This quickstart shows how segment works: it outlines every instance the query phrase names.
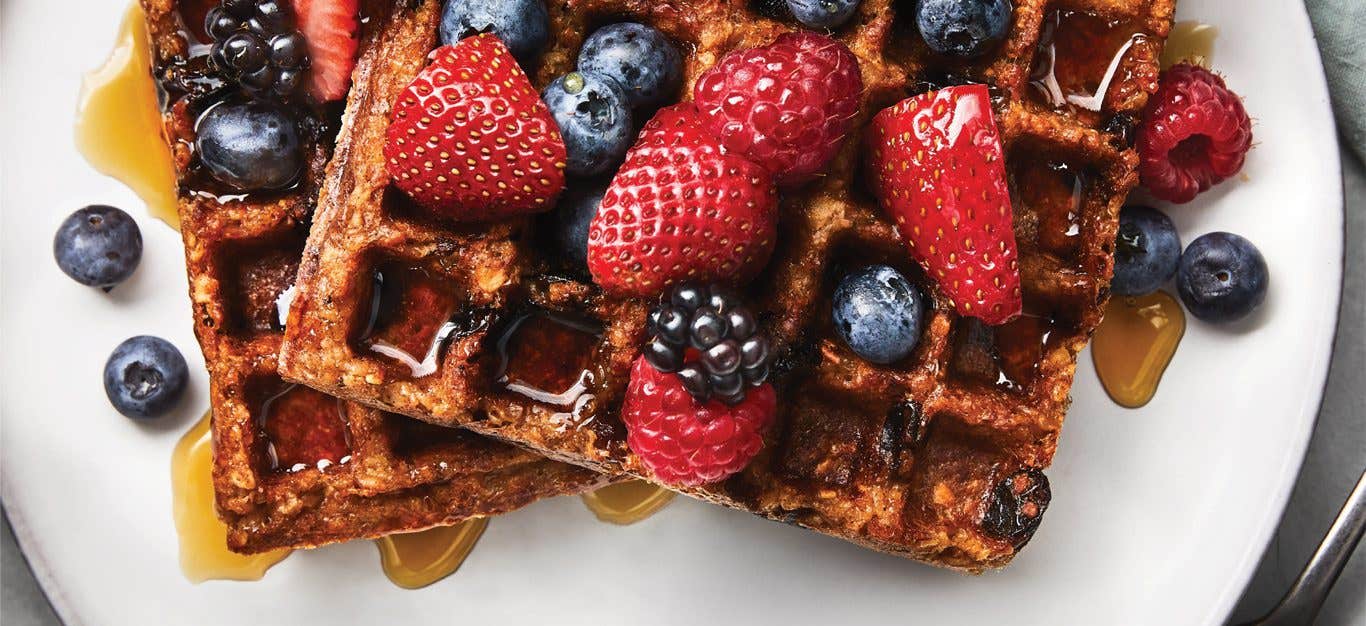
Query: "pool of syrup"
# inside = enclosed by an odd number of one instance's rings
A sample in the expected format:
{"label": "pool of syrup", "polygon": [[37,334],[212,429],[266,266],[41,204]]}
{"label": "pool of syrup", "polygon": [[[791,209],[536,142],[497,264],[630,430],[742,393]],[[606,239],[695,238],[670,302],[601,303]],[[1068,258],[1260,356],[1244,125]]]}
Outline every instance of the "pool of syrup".
{"label": "pool of syrup", "polygon": [[452,574],[458,570],[482,536],[488,524],[488,518],[472,518],[451,526],[443,526],[412,533],[399,533],[379,538],[375,542],[380,554],[382,570],[392,583],[406,589],[416,589],[428,586]]}
{"label": "pool of syrup", "polygon": [[1160,57],[1160,65],[1164,70],[1183,61],[1208,68],[1213,55],[1215,42],[1219,32],[1216,26],[1192,20],[1175,22]]}
{"label": "pool of syrup", "polygon": [[152,62],[146,24],[140,5],[133,3],[124,16],[113,51],[101,67],[85,75],[82,84],[75,127],[75,140],[79,151],[96,170],[119,180],[133,190],[147,205],[152,215],[175,228],[179,228],[175,171],[171,152],[164,138],[155,85],[151,74]]}
{"label": "pool of syrup", "polygon": [[1082,212],[1084,195],[1088,179],[1084,170],[1064,162],[1046,160],[1031,151],[1016,153],[1011,165],[1011,188],[1015,195],[1015,230],[1021,247],[1033,246],[1067,261],[1077,259],[1081,244]]}
{"label": "pool of syrup", "polygon": [[1107,307],[1104,319],[1094,333],[1091,350],[1094,367],[1103,387],[1114,402],[1128,408],[1137,408],[1145,405],[1154,397],[1161,379],[1184,334],[1186,324],[1184,312],[1177,299],[1161,290],[1148,295],[1136,297],[1113,297]]}
{"label": "pool of syrup", "polygon": [[227,527],[215,514],[214,492],[211,474],[213,446],[210,429],[210,417],[208,413],[177,442],[171,461],[171,476],[174,520],[179,540],[181,571],[190,582],[197,583],[212,579],[249,581],[261,579],[267,570],[290,554],[291,550],[286,549],[251,555],[239,554],[229,551],[226,545]]}
{"label": "pool of syrup", "polygon": [[400,371],[414,378],[421,378],[437,372],[444,347],[460,328],[453,318],[463,305],[460,295],[450,282],[433,275],[427,269],[396,262],[382,263],[375,271],[370,316],[358,340],[360,348],[386,360]]}
{"label": "pool of syrup", "polygon": [[677,493],[638,479],[607,486],[583,495],[582,499],[585,504],[601,521],[621,525],[633,524],[652,516],[671,502]]}

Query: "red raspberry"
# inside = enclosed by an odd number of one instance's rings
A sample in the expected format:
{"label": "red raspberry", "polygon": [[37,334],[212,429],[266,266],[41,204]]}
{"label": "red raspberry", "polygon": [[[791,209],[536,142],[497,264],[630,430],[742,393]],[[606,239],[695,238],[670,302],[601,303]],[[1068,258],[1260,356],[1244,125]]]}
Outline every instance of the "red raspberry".
{"label": "red raspberry", "polygon": [[763,446],[763,434],[773,420],[776,410],[776,396],[770,384],[764,384],[750,390],[739,404],[731,407],[715,399],[699,405],[684,388],[676,376],[659,372],[643,356],[634,363],[621,415],[628,431],[627,442],[630,448],[659,482],[678,487],[691,487],[720,481],[742,470]]}
{"label": "red raspberry", "polygon": [[820,173],[837,152],[856,112],[863,89],[858,60],[844,44],[824,35],[808,32],[784,33],[768,46],[733,52],[699,77],[694,90],[694,101],[707,119],[707,125],[728,151],[744,155],[772,172],[778,185],[789,186],[808,181]]}
{"label": "red raspberry", "polygon": [[1150,100],[1137,136],[1137,149],[1140,159],[1138,169],[1142,184],[1156,197],[1175,203],[1189,202],[1199,193],[1237,173],[1241,168],[1252,141],[1251,122],[1239,97],[1227,88],[1222,78],[1206,69],[1185,63],[1172,66],[1164,73],[1157,92]]}

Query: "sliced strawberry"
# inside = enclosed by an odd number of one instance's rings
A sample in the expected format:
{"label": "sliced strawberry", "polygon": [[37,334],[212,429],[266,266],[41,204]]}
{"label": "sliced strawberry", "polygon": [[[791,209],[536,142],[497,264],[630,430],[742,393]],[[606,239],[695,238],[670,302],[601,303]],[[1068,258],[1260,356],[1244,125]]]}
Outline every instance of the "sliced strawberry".
{"label": "sliced strawberry", "polygon": [[869,129],[875,193],[917,260],[962,315],[976,317],[995,326],[1018,316],[1022,308],[1016,244],[999,133],[992,115],[987,86],[963,84],[907,99],[877,114]]}
{"label": "sliced strawberry", "polygon": [[433,51],[432,60],[413,80],[394,105],[384,148],[387,167],[396,184],[420,206],[452,220],[485,221],[549,209],[564,186],[566,147],[550,113],[507,48],[496,36],[485,33]]}
{"label": "sliced strawberry", "polygon": [[678,281],[738,283],[752,278],[766,263],[774,246],[778,198],[769,172],[743,157],[724,153],[716,138],[704,128],[693,104],[680,104],[660,110],[645,126],[608,189],[589,228],[588,265],[594,281],[608,291],[635,296],[654,296]]}
{"label": "sliced strawberry", "polygon": [[857,57],[842,43],[824,35],[804,31],[780,35],[771,45],[731,53],[699,77],[694,89],[694,101],[725,149],[747,156],[773,173],[779,185],[788,186],[803,183],[819,175],[841,146],[860,103],[863,86]]}
{"label": "sliced strawberry", "polygon": [[326,102],[345,98],[350,84],[352,70],[355,66],[358,47],[358,0],[292,0],[299,29],[308,43],[310,62],[308,81],[308,91],[317,101]]}

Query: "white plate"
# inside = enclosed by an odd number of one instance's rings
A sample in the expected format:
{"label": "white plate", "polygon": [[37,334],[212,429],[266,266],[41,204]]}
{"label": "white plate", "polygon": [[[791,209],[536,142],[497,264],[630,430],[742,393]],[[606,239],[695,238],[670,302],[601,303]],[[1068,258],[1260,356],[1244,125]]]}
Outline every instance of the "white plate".
{"label": "white plate", "polygon": [[[257,583],[187,583],[180,574],[170,510],[169,457],[173,443],[205,407],[206,381],[193,340],[178,235],[150,218],[126,188],[91,171],[71,146],[72,116],[81,73],[103,61],[124,7],[122,0],[51,3],[38,0],[5,0],[3,10],[3,304],[0,399],[3,410],[3,497],[18,537],[58,612],[72,624],[475,623],[480,617],[528,623],[858,623],[1218,623],[1225,617],[1252,572],[1287,499],[1320,401],[1337,311],[1343,242],[1339,166],[1328,99],[1308,20],[1297,1],[1181,0],[1180,16],[1215,23],[1221,30],[1214,61],[1258,121],[1245,181],[1233,181],[1172,213],[1186,241],[1210,230],[1234,230],[1259,244],[1274,274],[1268,302],[1256,320],[1230,330],[1193,322],[1154,402],[1139,411],[1120,409],[1104,396],[1083,354],[1071,414],[1051,471],[1055,500],[1038,535],[1008,570],[971,578],[862,550],[841,541],[682,499],[649,521],[625,529],[599,523],[572,497],[551,501],[496,519],[461,572],[423,591],[397,590],[380,573],[376,549],[366,541],[294,555]],[[71,210],[96,201],[126,207],[140,217],[148,247],[136,278],[109,296],[72,284],[54,266],[49,245],[57,223]],[[99,386],[101,366],[111,348],[128,335],[159,334],[181,346],[195,373],[180,414],[149,427],[132,424],[110,409]]]}

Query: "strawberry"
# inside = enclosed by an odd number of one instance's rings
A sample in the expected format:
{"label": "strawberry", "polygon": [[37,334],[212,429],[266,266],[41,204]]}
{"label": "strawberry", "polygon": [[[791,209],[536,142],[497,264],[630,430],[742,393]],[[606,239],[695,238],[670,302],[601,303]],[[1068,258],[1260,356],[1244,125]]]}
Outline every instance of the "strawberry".
{"label": "strawberry", "polygon": [[706,119],[707,126],[727,150],[747,156],[773,173],[779,185],[789,186],[807,182],[819,174],[838,151],[857,112],[863,88],[858,59],[844,44],[824,35],[805,31],[783,34],[770,45],[731,53],[697,79],[693,100]]}
{"label": "strawberry", "polygon": [[894,220],[913,257],[920,263],[961,315],[976,317],[993,326],[1017,317],[1022,307],[1016,245],[999,132],[992,116],[986,85],[964,85],[942,89],[905,100],[876,114],[869,131],[875,192],[888,216]]}
{"label": "strawberry", "polygon": [[434,50],[430,63],[412,81],[395,104],[383,149],[394,183],[422,207],[452,220],[485,221],[549,209],[563,188],[566,149],[556,123],[504,43],[489,33]]}
{"label": "strawberry", "polygon": [[634,363],[622,407],[622,418],[627,430],[627,444],[654,478],[667,485],[689,487],[718,482],[742,470],[764,446],[763,435],[775,417],[777,405],[776,395],[771,385],[765,383],[752,388],[738,404],[728,405],[717,399],[699,402],[687,391],[676,375],[662,373],[651,365],[645,357],[639,357]]}
{"label": "strawberry", "polygon": [[303,35],[309,47],[310,67],[307,90],[319,103],[345,99],[350,83],[352,70],[355,66],[358,47],[358,0],[291,0],[299,29]]}
{"label": "strawberry", "polygon": [[778,197],[769,172],[741,156],[724,153],[717,139],[702,126],[697,110],[689,103],[661,109],[645,126],[608,189],[588,230],[588,265],[594,281],[608,291],[626,295],[653,296],[679,281],[736,283],[750,279],[766,264],[774,246]]}

